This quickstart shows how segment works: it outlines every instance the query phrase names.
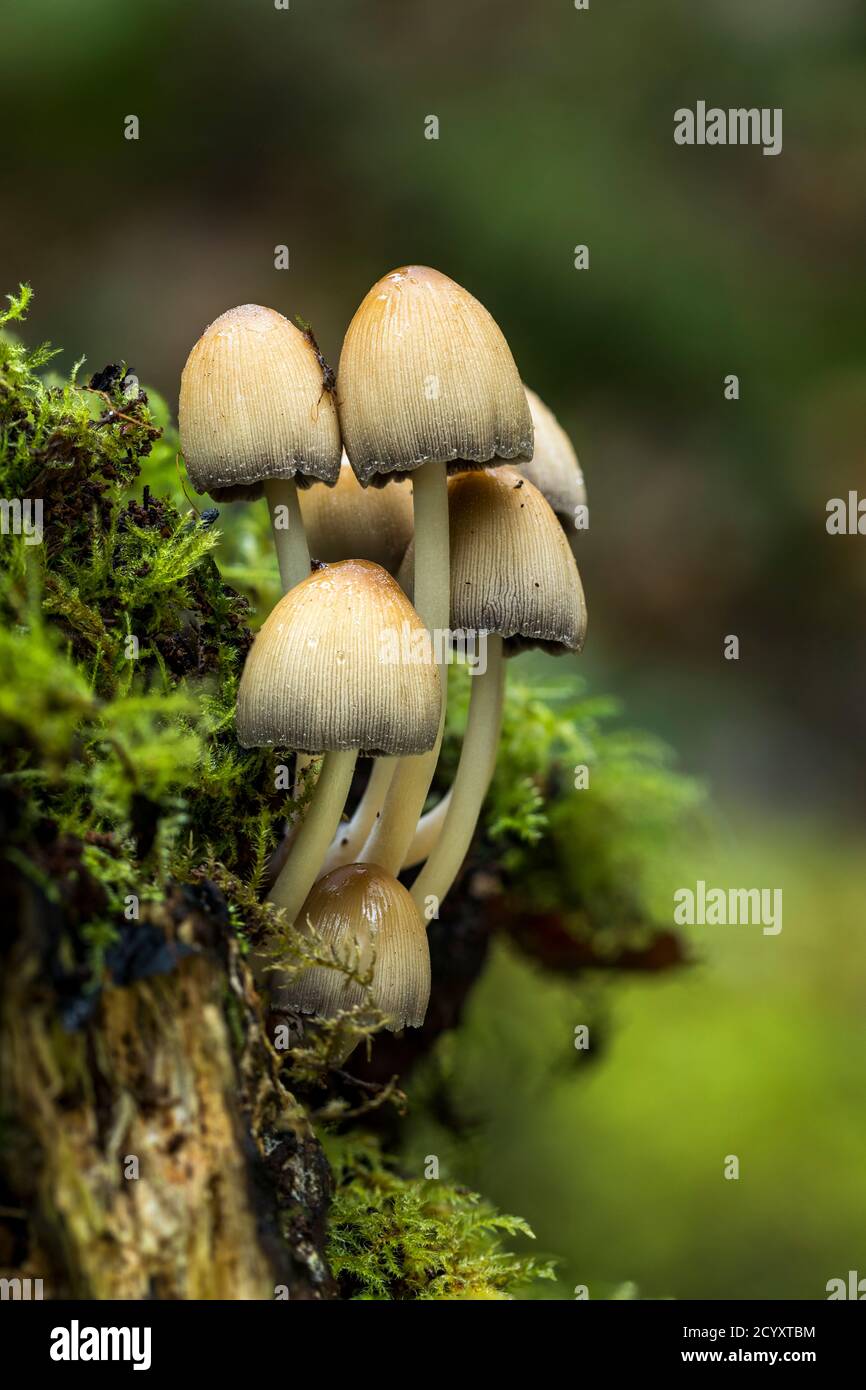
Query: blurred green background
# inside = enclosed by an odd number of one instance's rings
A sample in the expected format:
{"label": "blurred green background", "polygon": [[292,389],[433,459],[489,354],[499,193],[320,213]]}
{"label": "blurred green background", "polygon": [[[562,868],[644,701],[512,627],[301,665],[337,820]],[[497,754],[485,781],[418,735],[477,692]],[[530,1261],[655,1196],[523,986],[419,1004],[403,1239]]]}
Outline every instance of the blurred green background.
{"label": "blurred green background", "polygon": [[[556,669],[624,699],[631,720],[666,738],[714,794],[714,833],[699,852],[671,849],[657,876],[665,894],[693,881],[784,888],[784,931],[772,938],[753,928],[690,928],[696,966],[660,981],[563,983],[500,948],[472,1001],[467,1025],[442,1051],[467,1123],[462,1140],[437,1132],[423,1103],[414,1110],[406,1147],[411,1162],[439,1152],[457,1174],[532,1221],[542,1246],[561,1257],[560,1298],[584,1282],[596,1298],[633,1279],[645,1297],[822,1297],[827,1279],[866,1266],[863,751],[866,732],[865,539],[826,535],[826,501],[866,487],[866,159],[866,11],[853,0],[596,0],[582,13],[569,1],[293,0],[285,12],[268,0],[31,1],[2,11],[0,265],[4,290],[29,279],[39,292],[27,337],[50,337],[94,369],[123,358],[174,405],[187,350],[208,322],[232,304],[254,300],[309,319],[334,364],[351,312],[374,279],[404,261],[430,262],[470,288],[500,321],[523,374],[571,431],[589,482],[592,524],[580,549],[592,627],[585,657]],[[673,111],[696,103],[784,108],[784,153],[770,159],[755,148],[680,148],[673,143]],[[267,606],[274,574],[246,575],[237,517],[223,511],[225,567]],[[580,1066],[570,1040],[583,1008],[602,1021],[607,1043],[597,1061]],[[721,1177],[727,1153],[740,1156],[740,1182]],[[740,661],[723,660],[725,635],[740,636]],[[590,270],[574,270],[574,246],[589,245]],[[724,400],[726,374],[740,376],[740,400]],[[140,117],[140,140],[123,139],[126,115]],[[290,270],[273,268],[278,244],[289,246]],[[428,114],[440,118],[439,141],[423,138]]]}

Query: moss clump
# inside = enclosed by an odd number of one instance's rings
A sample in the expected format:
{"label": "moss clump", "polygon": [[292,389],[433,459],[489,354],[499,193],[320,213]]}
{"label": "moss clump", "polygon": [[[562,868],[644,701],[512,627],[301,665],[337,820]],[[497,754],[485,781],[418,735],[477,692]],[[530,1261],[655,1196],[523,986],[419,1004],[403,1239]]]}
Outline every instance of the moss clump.
{"label": "moss clump", "polygon": [[[110,366],[80,387],[77,366],[67,381],[55,382],[38,375],[52,355],[46,347],[33,353],[0,334],[0,495],[43,503],[43,544],[27,544],[25,536],[4,536],[6,563],[0,583],[0,739],[3,747],[5,820],[19,867],[39,876],[32,843],[62,836],[81,845],[82,868],[111,889],[105,906],[115,912],[124,889],[146,898],[206,859],[223,862],[256,883],[295,806],[274,775],[280,753],[240,750],[233,732],[234,691],[251,638],[248,601],[224,584],[211,555],[219,533],[192,508],[183,514],[169,497],[156,498],[139,480],[144,467],[158,476],[174,441],[165,437],[146,395],[123,365]],[[7,323],[24,316],[30,294],[23,290],[2,319]]]}
{"label": "moss clump", "polygon": [[357,1134],[348,1139],[325,1139],[325,1146],[337,1184],[329,1222],[329,1261],[345,1297],[365,1300],[467,1300],[508,1299],[535,1282],[554,1278],[553,1263],[510,1253],[501,1248],[501,1236],[535,1238],[523,1219],[498,1213],[476,1194],[440,1179],[409,1180],[399,1175],[394,1164],[383,1156],[376,1140]]}

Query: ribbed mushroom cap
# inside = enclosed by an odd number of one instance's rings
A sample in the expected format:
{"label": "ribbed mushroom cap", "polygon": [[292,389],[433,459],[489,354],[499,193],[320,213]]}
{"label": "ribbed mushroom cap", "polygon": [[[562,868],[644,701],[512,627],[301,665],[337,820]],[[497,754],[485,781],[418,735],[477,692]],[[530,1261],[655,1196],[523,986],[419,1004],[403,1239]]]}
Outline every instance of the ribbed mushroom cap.
{"label": "ribbed mushroom cap", "polygon": [[506,650],[514,651],[535,646],[556,651],[581,649],[586,635],[587,615],[582,585],[574,557],[551,506],[536,487],[513,468],[502,467],[482,473],[463,473],[449,482],[449,514],[451,545],[451,627],[499,632],[506,640]]}
{"label": "ribbed mushroom cap", "polygon": [[259,632],[247,658],[238,693],[237,736],[243,746],[276,746],[311,752],[357,749],[372,755],[416,755],[432,749],[437,735],[440,707],[439,673],[426,629],[399,586],[383,568],[366,561],[350,560],[321,568],[290,590],[276,605]]}
{"label": "ribbed mushroom cap", "polygon": [[181,377],[179,412],[181,445],[193,487],[224,501],[260,496],[262,480],[295,477],[300,484],[312,477],[332,484],[338,477],[341,451],[339,425],[333,396],[323,388],[322,370],[310,339],[277,311],[256,305],[243,305],[228,311],[211,324],[192,349]]}
{"label": "ribbed mushroom cap", "polygon": [[470,293],[444,275],[425,266],[407,266],[392,272],[374,285],[360,305],[346,333],[338,371],[338,396],[342,431],[348,458],[362,483],[376,482],[394,471],[409,471],[431,460],[454,462],[465,468],[499,458],[511,459],[532,456],[532,424],[524,392],[508,343],[490,314]]}
{"label": "ribbed mushroom cap", "polygon": [[570,440],[553,413],[533,391],[525,388],[534,426],[535,451],[532,460],[519,465],[520,472],[541,491],[561,521],[570,540],[574,537],[576,508],[587,504],[587,493],[583,473]]}
{"label": "ribbed mushroom cap", "polygon": [[[430,958],[426,930],[408,891],[393,877],[373,864],[355,864],[335,869],[318,881],[309,895],[298,920],[303,929],[308,924],[338,958],[349,963],[354,973],[363,977],[372,969],[371,988],[375,1005],[387,1016],[389,1029],[394,1032],[406,1026],[420,1027],[425,1017],[431,986]],[[365,987],[339,970],[316,966],[304,971],[287,988],[284,1001],[299,1011],[328,1017],[368,1002]]]}
{"label": "ribbed mushroom cap", "polygon": [[[452,477],[448,483],[451,567],[451,629],[475,632],[483,630],[502,634],[507,655],[535,647],[556,653],[583,648],[587,623],[586,603],[576,563],[560,523],[542,493],[514,468],[502,466],[482,472],[467,472]],[[398,583],[411,596],[415,543],[410,543],[398,574]]]}
{"label": "ribbed mushroom cap", "polygon": [[300,506],[310,552],[314,558],[328,562],[354,557],[369,560],[382,566],[392,574],[396,572],[413,532],[412,483],[396,479],[381,488],[370,489],[361,487],[345,455],[339,477],[333,489],[314,485],[300,493]]}

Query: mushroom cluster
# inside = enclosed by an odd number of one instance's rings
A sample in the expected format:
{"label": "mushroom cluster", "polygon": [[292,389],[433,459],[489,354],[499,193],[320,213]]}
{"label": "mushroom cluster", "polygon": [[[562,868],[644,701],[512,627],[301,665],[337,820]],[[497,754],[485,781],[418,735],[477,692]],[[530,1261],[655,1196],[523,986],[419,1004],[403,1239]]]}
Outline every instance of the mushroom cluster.
{"label": "mushroom cluster", "polygon": [[[489,312],[463,288],[436,270],[408,265],[385,276],[365,296],[347,330],[335,382],[311,334],[270,309],[245,304],[217,318],[192,349],[182,376],[179,414],[181,443],[192,484],[221,501],[266,497],[284,593],[259,630],[240,680],[236,724],[240,744],[294,749],[299,760],[323,757],[315,787],[289,837],[287,852],[268,896],[300,932],[312,935],[350,969],[311,967],[279,991],[282,1005],[325,1019],[364,1006],[361,970],[387,1028],[422,1025],[431,987],[426,929],[461,870],[494,769],[504,697],[506,657],[530,646],[556,653],[581,650],[586,630],[586,605],[574,555],[575,518],[587,503],[582,473],[567,437],[547,407],[523,385],[507,342]],[[469,634],[485,653],[473,673],[468,719],[454,784],[434,809],[423,812],[438,760],[446,709],[446,663]],[[366,786],[348,820],[344,818],[359,754],[374,759]],[[408,888],[399,875],[421,865]]]}

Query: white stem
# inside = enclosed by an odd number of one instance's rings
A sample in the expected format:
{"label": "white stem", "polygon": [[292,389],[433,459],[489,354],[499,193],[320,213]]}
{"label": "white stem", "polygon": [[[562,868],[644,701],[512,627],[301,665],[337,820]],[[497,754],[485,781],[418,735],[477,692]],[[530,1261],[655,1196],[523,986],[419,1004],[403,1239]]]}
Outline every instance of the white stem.
{"label": "white stem", "polygon": [[428,900],[435,899],[437,909],[446,896],[459,872],[472,840],[480,811],[490,783],[500,731],[504,690],[505,667],[502,637],[492,633],[487,637],[487,666],[483,674],[473,676],[467,725],[457,772],[451,793],[451,803],[438,842],[412,886],[411,895],[426,921]]}
{"label": "white stem", "polygon": [[382,814],[364,846],[361,857],[363,862],[374,863],[393,875],[398,873],[412,841],[436,767],[444,724],[447,690],[447,668],[444,649],[450,616],[449,530],[447,468],[444,462],[428,462],[413,472],[413,494],[415,529],[414,596],[416,610],[430,632],[435,650],[438,641],[444,650],[440,671],[442,700],[438,736],[434,747],[429,753],[400,759],[384,803]]}
{"label": "white stem", "polygon": [[[453,787],[449,789],[433,808],[423,814],[418,823],[413,840],[402,868],[406,869],[420,865],[430,856],[438,840],[451,804]],[[490,751],[491,755],[487,776],[488,785],[492,779],[496,765],[497,745],[493,745]]]}
{"label": "white stem", "polygon": [[272,887],[268,898],[277,906],[284,909],[287,923],[294,923],[319,874],[322,862],[339,823],[351,783],[357,756],[356,750],[326,752],[313,797],[292,845],[287,862]]}
{"label": "white stem", "polygon": [[398,761],[392,757],[381,757],[374,761],[365,790],[351,819],[338,827],[337,833],[322,866],[322,875],[335,868],[358,862],[369,833],[379,816]]}
{"label": "white stem", "polygon": [[[268,505],[282,588],[285,593],[310,575],[310,557],[294,479],[265,479],[264,488]],[[285,515],[277,513],[277,508],[285,508]]]}
{"label": "white stem", "polygon": [[450,789],[443,798],[429,811],[423,814],[419,821],[411,844],[402,868],[406,869],[418,866],[428,858],[438,840],[450,806],[452,793]]}

